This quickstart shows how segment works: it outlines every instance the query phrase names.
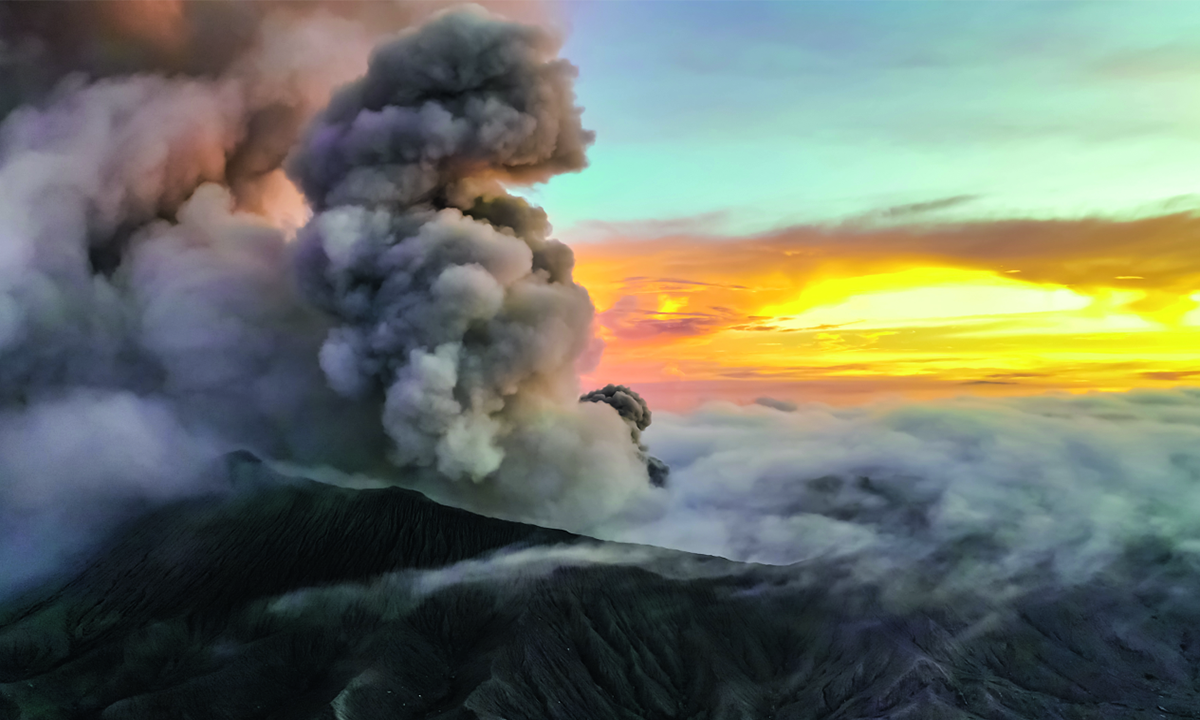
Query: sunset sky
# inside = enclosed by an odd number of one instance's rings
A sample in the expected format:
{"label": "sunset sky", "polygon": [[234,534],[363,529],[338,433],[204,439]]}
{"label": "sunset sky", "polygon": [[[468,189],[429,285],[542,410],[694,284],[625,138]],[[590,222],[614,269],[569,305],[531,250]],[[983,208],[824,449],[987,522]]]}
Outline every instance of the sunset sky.
{"label": "sunset sky", "polygon": [[580,68],[578,90],[587,125],[598,132],[589,168],[526,193],[547,209],[558,234],[577,251],[576,277],[593,293],[606,352],[584,382],[629,381],[658,406],[684,408],[706,399],[858,402],[896,394],[912,397],[1124,389],[1200,383],[1200,227],[1197,167],[1200,155],[1200,5],[1189,3],[943,2],[591,3],[561,5],[569,32],[564,54]]}

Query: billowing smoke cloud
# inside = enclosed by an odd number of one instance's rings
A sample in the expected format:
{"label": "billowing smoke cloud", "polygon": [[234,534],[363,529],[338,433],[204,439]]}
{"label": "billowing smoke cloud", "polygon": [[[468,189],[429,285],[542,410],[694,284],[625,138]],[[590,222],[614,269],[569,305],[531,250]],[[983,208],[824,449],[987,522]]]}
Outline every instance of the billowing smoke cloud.
{"label": "billowing smoke cloud", "polygon": [[[236,139],[239,98],[230,86],[139,78],[68,90],[57,104],[44,111],[21,111],[6,122],[0,178],[0,309],[0,400],[5,418],[0,429],[0,444],[14,449],[5,455],[0,511],[4,527],[29,538],[61,524],[57,516],[94,503],[96,494],[162,496],[163,487],[186,493],[210,488],[199,480],[215,456],[231,447],[250,446],[260,453],[350,464],[381,443],[371,414],[344,401],[327,389],[314,359],[325,321],[299,303],[288,275],[288,250],[283,234],[257,217],[235,213],[228,189],[202,184],[177,210],[173,221],[151,219],[192,185],[220,173],[222,151]],[[25,572],[37,565],[24,558],[18,569]]]}
{"label": "billowing smoke cloud", "polygon": [[[229,190],[204,183],[224,183],[261,110],[281,101],[314,108],[338,84],[354,76],[365,63],[365,42],[355,63],[353,42],[321,50],[331,39],[346,40],[352,33],[347,23],[320,16],[293,23],[264,24],[253,48],[222,78],[184,79],[147,75],[107,78],[88,85],[82,75],[63,79],[43,106],[24,106],[11,113],[0,131],[0,395],[7,404],[27,404],[82,388],[132,391],[142,398],[159,393],[179,402],[182,411],[227,427],[295,427],[286,417],[301,407],[328,409],[324,400],[313,406],[298,398],[313,395],[338,398],[321,388],[319,372],[304,367],[324,324],[295,298],[284,234],[259,217],[236,212]],[[296,453],[324,434],[284,441]],[[323,63],[324,74],[309,72],[310,63]],[[313,413],[319,425],[326,413]]]}
{"label": "billowing smoke cloud", "polygon": [[[241,134],[225,165],[225,176],[243,208],[270,213],[289,189],[274,172],[299,136],[306,121],[327,102],[331,90],[363,73],[370,49],[385,36],[418,22],[454,3],[441,0],[409,3],[350,0],[295,2],[288,0],[144,0],[92,0],[65,8],[54,0],[32,0],[0,5],[0,118],[23,105],[51,103],[65,78],[80,82],[147,74],[212,80],[235,77],[242,81],[251,100],[240,127]],[[486,3],[526,22],[547,20],[546,3],[498,1]]]}
{"label": "billowing smoke cloud", "polygon": [[626,386],[609,384],[603,388],[585,394],[579,399],[584,402],[595,402],[607,404],[613,407],[624,420],[630,424],[634,440],[640,443],[641,433],[650,425],[652,414],[647,404],[641,396]]}
{"label": "billowing smoke cloud", "polygon": [[647,403],[637,392],[626,386],[609,384],[603,388],[587,393],[580,398],[581,402],[593,402],[607,404],[614,408],[630,427],[632,439],[639,449],[646,463],[651,483],[659,488],[665,485],[669,474],[669,467],[659,459],[649,455],[648,450],[641,442],[641,433],[650,425],[652,414]]}
{"label": "billowing smoke cloud", "polygon": [[460,498],[487,498],[486,509],[553,522],[572,522],[619,505],[646,480],[647,471],[625,424],[609,404],[579,404],[575,364],[589,346],[593,308],[586,291],[571,280],[572,253],[552,238],[543,212],[504,192],[502,184],[541,181],[556,173],[581,169],[592,134],[583,128],[571,85],[576,70],[555,56],[556,42],[537,28],[497,20],[479,11],[448,14],[376,50],[365,78],[341,90],[310,130],[291,163],[291,171],[318,214],[297,238],[301,283],[310,300],[339,320],[320,350],[320,361],[332,387],[350,398],[381,397],[383,425],[392,442],[392,462],[466,484],[467,490],[448,490]]}
{"label": "billowing smoke cloud", "polygon": [[641,505],[627,524],[608,528],[610,537],[771,564],[801,563],[796,568],[842,566],[848,583],[881,583],[899,594],[972,593],[995,599],[1041,587],[1086,582],[1147,552],[1172,556],[1195,567],[1200,541],[1200,389],[1008,399],[965,399],[918,405],[879,405],[840,409],[805,404],[788,413],[767,407],[714,404],[686,417],[660,412],[646,440],[672,467],[672,481],[653,514]]}
{"label": "billowing smoke cloud", "polygon": [[[91,3],[56,26],[43,5],[6,9],[4,92],[16,100],[0,128],[0,443],[6,449],[0,485],[0,555],[25,559],[2,570],[4,587],[26,581],[87,544],[82,540],[142,500],[216,490],[220,454],[242,447],[272,459],[441,488],[445,497],[494,512],[576,526],[602,516],[648,485],[646,465],[620,417],[608,407],[579,403],[573,364],[589,346],[592,307],[585,290],[571,281],[572,252],[551,239],[545,213],[505,194],[500,183],[535,181],[582,166],[591,135],[582,129],[571,86],[574,68],[555,57],[556,42],[542,29],[502,21],[479,10],[446,16],[379,48],[368,73],[368,56],[380,36],[436,9],[363,3],[160,3],[145,4],[152,16],[133,18],[126,3]],[[291,242],[312,211],[281,168],[306,124],[343,84],[367,75],[338,92],[296,153],[293,169],[318,216]],[[45,543],[68,517],[81,536]],[[7,549],[43,547],[45,563]],[[224,21],[234,23],[224,45],[215,40]],[[113,37],[130,53],[110,57]]]}

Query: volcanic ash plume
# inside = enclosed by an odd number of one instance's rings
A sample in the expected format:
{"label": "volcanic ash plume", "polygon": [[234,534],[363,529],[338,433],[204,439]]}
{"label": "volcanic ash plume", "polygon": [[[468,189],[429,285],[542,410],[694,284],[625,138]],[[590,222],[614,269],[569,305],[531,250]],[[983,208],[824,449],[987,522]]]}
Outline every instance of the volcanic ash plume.
{"label": "volcanic ash plume", "polygon": [[[155,3],[159,24],[128,26],[128,3],[90,3],[56,24],[59,3],[0,8],[0,450],[0,593],[53,570],[131,506],[223,488],[220,456],[234,449],[328,473],[372,472],[483,510],[580,527],[648,487],[645,463],[617,411],[579,400],[573,366],[590,341],[591,303],[571,278],[572,252],[551,239],[545,213],[503,193],[502,183],[538,181],[582,166],[591,135],[582,130],[571,87],[573,67],[554,58],[555,42],[541,30],[498,21],[480,11],[448,15],[379,48],[368,63],[376,39],[435,8],[433,4],[224,2]],[[343,87],[298,149],[295,141],[337,87]],[[288,154],[311,209],[280,167]],[[223,21],[245,16],[221,46]],[[107,52],[117,47],[147,49],[126,58]],[[295,243],[288,236],[317,213]]]}
{"label": "volcanic ash plume", "polygon": [[651,483],[657,487],[665,486],[669,471],[668,466],[659,459],[649,455],[648,449],[641,441],[641,433],[650,425],[652,414],[646,402],[637,392],[625,386],[609,384],[603,388],[589,392],[580,398],[581,402],[603,403],[612,406],[629,426],[632,438],[646,463]]}
{"label": "volcanic ash plume", "polygon": [[491,511],[571,525],[621,504],[647,483],[647,465],[623,418],[607,403],[580,403],[574,364],[589,346],[593,308],[586,291],[571,280],[573,257],[568,247],[550,238],[545,213],[504,192],[505,184],[543,181],[558,173],[581,169],[593,134],[583,129],[571,86],[576,69],[554,55],[557,43],[540,29],[497,20],[479,10],[444,15],[376,50],[365,77],[340,91],[307,133],[289,168],[317,214],[298,236],[299,275],[306,297],[339,320],[320,349],[320,364],[333,388],[347,397],[381,399],[383,425],[393,444],[391,460],[429,480],[439,476],[460,482],[431,489]]}
{"label": "volcanic ash plume", "polygon": [[[128,35],[135,30],[160,37],[156,28],[121,25],[132,3],[96,3],[72,5],[23,3],[0,6],[0,373],[0,594],[60,564],[131,504],[214,490],[212,469],[222,453],[245,447],[262,456],[356,470],[373,463],[385,445],[377,407],[344,399],[328,388],[316,355],[331,323],[295,293],[291,247],[277,225],[287,213],[274,206],[292,190],[292,208],[308,212],[279,167],[307,118],[327,103],[333,89],[363,74],[374,37],[399,26],[364,22],[352,13],[364,5],[338,5],[339,17],[307,3],[154,3],[189,41],[121,60],[110,49],[142,47]],[[207,42],[223,34],[229,47]],[[244,13],[245,23],[223,23]]]}

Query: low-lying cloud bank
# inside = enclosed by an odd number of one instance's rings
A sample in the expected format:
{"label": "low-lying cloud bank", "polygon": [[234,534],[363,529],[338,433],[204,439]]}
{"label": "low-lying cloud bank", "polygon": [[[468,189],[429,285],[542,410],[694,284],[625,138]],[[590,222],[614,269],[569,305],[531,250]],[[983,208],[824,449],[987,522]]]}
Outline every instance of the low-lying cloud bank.
{"label": "low-lying cloud bank", "polygon": [[850,408],[803,404],[795,409],[712,404],[690,415],[659,413],[644,439],[673,468],[670,487],[604,530],[604,536],[763,563],[831,563],[846,567],[849,582],[893,581],[909,590],[971,591],[996,598],[1049,584],[1085,582],[1152,547],[1195,563],[1200,543],[1200,388],[1167,391],[958,400],[919,404],[879,404]]}
{"label": "low-lying cloud bank", "polygon": [[274,477],[263,464],[243,454],[230,459],[242,493],[233,499],[172,504],[131,524],[106,553],[65,586],[22,609],[0,608],[0,712],[5,718],[49,713],[57,717],[260,717],[267,706],[282,718],[438,717],[449,713],[492,720],[597,717],[773,718],[813,716],[1039,720],[1047,717],[1124,718],[1188,717],[1195,707],[1199,575],[1185,554],[1154,546],[1116,572],[1069,586],[1047,581],[1037,593],[997,596],[985,582],[964,596],[902,595],[904,572],[871,583],[822,561],[773,568],[593,540],[446,508],[402,489],[345,490],[298,479]]}
{"label": "low-lying cloud bank", "polygon": [[[972,398],[923,403],[879,403],[854,407],[768,403],[744,406],[715,402],[687,415],[659,412],[641,440],[672,469],[666,487],[644,488],[611,516],[578,528],[597,537],[781,567],[782,577],[835,590],[874,587],[899,604],[943,603],[966,598],[996,602],[1122,576],[1140,563],[1168,559],[1187,568],[1200,568],[1200,388],[996,399]],[[312,477],[346,486],[372,486],[369,477],[322,473]],[[622,562],[647,566],[654,558],[623,550]]]}

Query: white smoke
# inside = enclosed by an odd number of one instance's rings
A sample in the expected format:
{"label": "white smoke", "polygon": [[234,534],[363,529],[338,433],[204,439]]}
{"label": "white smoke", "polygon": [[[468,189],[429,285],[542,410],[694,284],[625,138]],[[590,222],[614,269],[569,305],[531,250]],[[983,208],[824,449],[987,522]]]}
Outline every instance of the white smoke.
{"label": "white smoke", "polygon": [[173,407],[160,399],[141,397],[129,391],[77,390],[38,402],[25,409],[0,411],[0,572],[0,599],[12,588],[22,587],[85,552],[90,535],[109,529],[112,522],[139,508],[139,501],[159,501],[220,488],[202,471],[221,445],[201,429],[185,427]]}
{"label": "white smoke", "polygon": [[[260,40],[221,78],[115,76],[88,83],[84,75],[67,76],[41,103],[16,108],[0,126],[0,449],[0,595],[55,568],[124,514],[119,506],[212,491],[210,470],[221,454],[240,447],[304,461],[352,463],[381,445],[373,414],[343,401],[326,387],[315,357],[327,324],[296,296],[287,235],[261,217],[235,211],[232,191],[220,185],[230,179],[230,159],[244,155],[264,107],[281,102],[302,115],[315,112],[337,86],[363,70],[370,45],[340,21],[316,15],[264,24]],[[279,182],[278,171],[258,176],[245,167],[240,188],[247,192]]]}

